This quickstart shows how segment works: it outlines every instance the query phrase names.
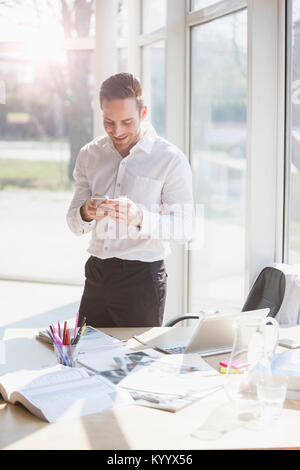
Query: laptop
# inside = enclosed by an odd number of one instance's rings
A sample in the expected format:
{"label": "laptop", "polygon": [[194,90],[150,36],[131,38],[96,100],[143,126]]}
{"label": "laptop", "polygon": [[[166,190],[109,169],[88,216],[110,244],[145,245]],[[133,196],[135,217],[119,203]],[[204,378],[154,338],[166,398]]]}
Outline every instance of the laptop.
{"label": "laptop", "polygon": [[250,315],[262,321],[268,314],[271,309],[268,308],[250,311],[240,312],[233,314],[226,314],[204,315],[200,316],[196,327],[189,336],[180,340],[180,328],[172,327],[169,332],[164,333],[154,340],[151,346],[168,353],[177,354],[197,353],[203,356],[207,356],[226,353],[232,350],[234,335],[234,323],[238,318]]}

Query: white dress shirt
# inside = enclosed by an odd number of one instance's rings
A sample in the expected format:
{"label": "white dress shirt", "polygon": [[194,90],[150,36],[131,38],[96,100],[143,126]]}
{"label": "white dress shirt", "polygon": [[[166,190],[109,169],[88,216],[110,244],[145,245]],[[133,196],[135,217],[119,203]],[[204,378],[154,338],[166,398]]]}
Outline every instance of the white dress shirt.
{"label": "white dress shirt", "polygon": [[[88,252],[92,255],[102,259],[115,257],[128,260],[153,261],[164,259],[170,252],[170,241],[185,243],[192,238],[194,217],[191,168],[185,155],[175,146],[158,135],[150,124],[143,136],[124,158],[116,150],[109,136],[98,137],[80,149],[73,174],[75,181],[75,193],[67,214],[68,225],[74,234],[81,235],[93,231]],[[143,217],[140,227],[128,226],[122,223],[117,223],[109,216],[89,222],[82,220],[80,210],[85,201],[97,193],[101,195],[107,194],[111,200],[125,196],[142,207]]]}

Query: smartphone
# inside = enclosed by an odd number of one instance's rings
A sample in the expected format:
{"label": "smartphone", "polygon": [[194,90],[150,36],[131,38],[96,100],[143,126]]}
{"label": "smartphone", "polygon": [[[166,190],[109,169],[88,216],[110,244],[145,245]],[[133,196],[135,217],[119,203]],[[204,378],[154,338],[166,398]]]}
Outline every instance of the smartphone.
{"label": "smartphone", "polygon": [[281,346],[285,347],[289,349],[295,349],[300,348],[300,341],[296,340],[289,339],[287,338],[283,338],[285,339],[280,339],[278,344]]}
{"label": "smartphone", "polygon": [[91,197],[91,200],[98,202],[97,203],[98,208],[103,202],[109,199],[110,198],[106,195],[102,196],[97,196]]}

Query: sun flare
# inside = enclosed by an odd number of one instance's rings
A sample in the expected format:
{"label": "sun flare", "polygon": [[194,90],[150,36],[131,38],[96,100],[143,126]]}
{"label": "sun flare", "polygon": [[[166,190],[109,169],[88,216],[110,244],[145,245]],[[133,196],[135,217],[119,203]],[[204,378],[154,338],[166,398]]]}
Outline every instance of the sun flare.
{"label": "sun flare", "polygon": [[63,38],[58,28],[50,25],[42,25],[39,32],[37,32],[32,30],[27,32],[25,39],[24,37],[23,45],[24,51],[27,57],[35,63],[39,63],[45,61],[59,62],[63,60],[65,51],[63,42]]}

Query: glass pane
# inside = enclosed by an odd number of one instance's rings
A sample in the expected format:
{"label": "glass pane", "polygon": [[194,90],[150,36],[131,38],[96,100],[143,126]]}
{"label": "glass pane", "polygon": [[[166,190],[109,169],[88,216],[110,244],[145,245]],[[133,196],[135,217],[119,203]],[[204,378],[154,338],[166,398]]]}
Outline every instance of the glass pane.
{"label": "glass pane", "polygon": [[93,111],[91,106],[93,98],[92,51],[64,51],[60,49],[51,50],[41,49],[38,42],[35,47],[16,53],[1,53],[1,61],[0,78],[4,81],[6,90],[6,104],[0,105],[0,215],[2,222],[0,232],[0,257],[1,261],[0,276],[61,281],[83,280],[83,264],[87,256],[87,239],[79,239],[72,234],[66,224],[66,213],[73,194],[73,185],[72,172],[79,149],[93,138]]}
{"label": "glass pane", "polygon": [[207,7],[218,2],[220,0],[191,0],[190,3],[190,10],[192,11]]}
{"label": "glass pane", "polygon": [[0,41],[25,41],[35,45],[36,41],[48,48],[49,48],[53,42],[58,41],[64,38],[91,37],[95,35],[95,17],[94,12],[95,0],[70,0],[66,1],[60,0],[55,1],[43,0],[27,0],[25,3],[17,0],[8,0],[1,2],[0,15]]}
{"label": "glass pane", "polygon": [[128,72],[128,48],[123,45],[127,42],[128,36],[128,5],[126,0],[118,0],[117,9],[117,37],[119,41],[123,43],[122,47],[118,47],[117,52],[117,72]]}
{"label": "glass pane", "polygon": [[166,25],[166,5],[167,4],[166,0],[142,0],[142,33],[144,34],[149,33]]}
{"label": "glass pane", "polygon": [[126,48],[118,48],[117,53],[117,71],[118,73],[125,72],[129,72],[128,67],[128,49]]}
{"label": "glass pane", "polygon": [[164,40],[143,48],[143,59],[142,80],[146,104],[148,105],[148,118],[151,122],[159,135],[163,135],[165,128],[165,44]]}
{"label": "glass pane", "polygon": [[292,29],[291,72],[290,70],[291,82],[290,113],[289,122],[290,120],[290,129],[288,130],[290,145],[290,200],[289,255],[289,263],[300,263],[300,0],[295,0],[291,2],[292,8]]}
{"label": "glass pane", "polygon": [[196,312],[202,309],[230,309],[241,308],[244,296],[245,228],[245,214],[246,154],[246,110],[247,50],[247,12],[244,10],[192,28],[191,35],[191,114],[190,155],[194,181],[195,200],[199,214],[203,213],[203,240],[199,240],[198,247],[189,251],[189,311]]}

